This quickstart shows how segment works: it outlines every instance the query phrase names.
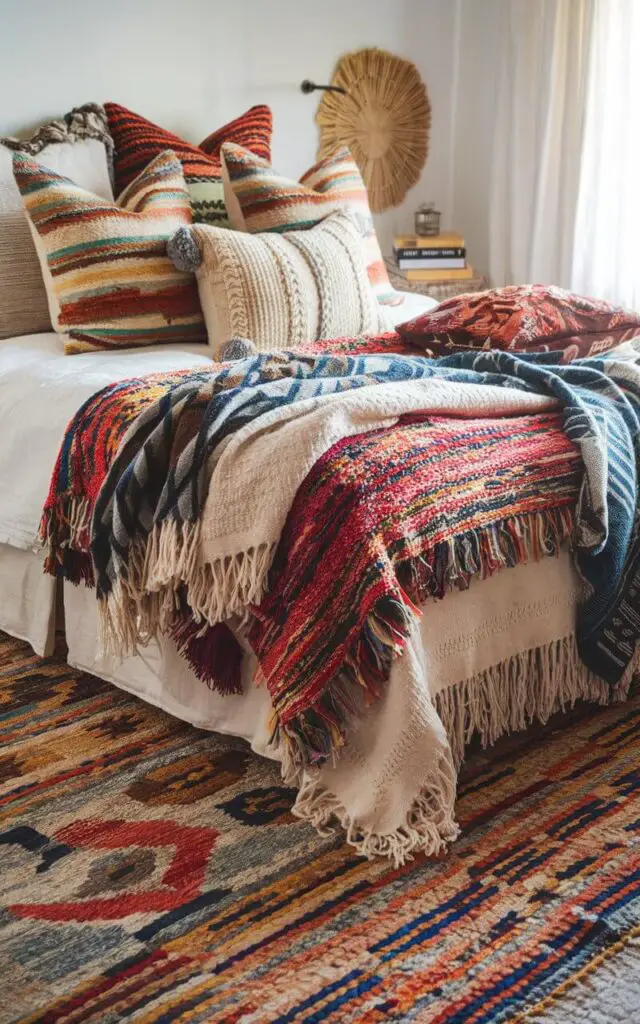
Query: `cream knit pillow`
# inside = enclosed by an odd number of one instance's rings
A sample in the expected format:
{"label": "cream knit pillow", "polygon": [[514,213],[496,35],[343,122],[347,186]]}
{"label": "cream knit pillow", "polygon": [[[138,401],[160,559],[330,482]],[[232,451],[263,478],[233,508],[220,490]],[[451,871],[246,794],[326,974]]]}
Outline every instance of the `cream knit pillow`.
{"label": "cream knit pillow", "polygon": [[281,234],[267,233],[253,235],[205,225],[182,229],[169,245],[169,254],[180,269],[196,269],[199,294],[214,358],[218,358],[222,346],[232,337],[252,339],[259,351],[273,351],[296,347],[308,341],[383,332],[391,327],[388,316],[376,300],[369,283],[359,228],[348,213],[336,212],[312,229]]}

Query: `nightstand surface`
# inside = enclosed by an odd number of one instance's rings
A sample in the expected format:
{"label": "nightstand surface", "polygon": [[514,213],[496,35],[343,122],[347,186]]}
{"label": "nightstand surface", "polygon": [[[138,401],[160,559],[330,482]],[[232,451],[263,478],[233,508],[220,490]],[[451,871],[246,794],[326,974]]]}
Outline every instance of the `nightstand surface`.
{"label": "nightstand surface", "polygon": [[384,259],[392,287],[400,291],[409,291],[429,296],[440,301],[462,294],[484,290],[489,287],[487,279],[479,273],[474,273],[473,277],[466,280],[456,280],[436,282],[416,281],[409,281],[405,275],[398,268],[393,259]]}

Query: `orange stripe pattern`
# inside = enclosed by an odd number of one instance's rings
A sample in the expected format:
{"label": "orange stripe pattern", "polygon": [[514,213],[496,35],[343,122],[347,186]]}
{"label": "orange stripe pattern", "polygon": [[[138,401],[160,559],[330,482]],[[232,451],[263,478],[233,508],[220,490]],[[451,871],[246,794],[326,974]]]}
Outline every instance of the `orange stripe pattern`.
{"label": "orange stripe pattern", "polygon": [[130,347],[168,342],[205,342],[207,338],[194,277],[176,269],[166,253],[167,240],[179,228],[192,222],[190,204],[180,164],[171,150],[159,155],[122,193],[117,203],[101,199],[22,153],[14,154],[14,175],[39,244],[41,262],[55,329],[65,336],[65,351],[70,354],[90,350]]}
{"label": "orange stripe pattern", "polygon": [[363,247],[369,279],[377,299],[382,305],[399,305],[404,300],[391,286],[377,238],[369,204],[367,190],[358,167],[349,150],[344,146],[308,170],[297,183],[278,173],[267,160],[232,142],[224,142],[222,156],[238,219],[235,223],[233,208],[229,203],[234,227],[254,233],[268,231],[285,232],[310,229],[335,211],[349,210],[357,222],[363,237]]}

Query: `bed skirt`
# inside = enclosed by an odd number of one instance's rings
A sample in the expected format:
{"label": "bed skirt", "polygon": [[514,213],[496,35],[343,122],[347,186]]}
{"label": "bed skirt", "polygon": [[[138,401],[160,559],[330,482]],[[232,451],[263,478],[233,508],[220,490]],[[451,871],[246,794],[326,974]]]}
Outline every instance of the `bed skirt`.
{"label": "bed skirt", "polygon": [[[336,763],[301,772],[287,761],[285,751],[272,746],[272,708],[266,687],[256,685],[257,665],[245,642],[242,694],[221,696],[199,681],[168,639],[150,643],[140,654],[120,662],[98,651],[98,614],[92,590],[63,583],[64,618],[70,665],[105,679],[194,726],[245,739],[257,754],[282,761],[283,779],[299,789],[293,812],[325,831],[339,821],[349,841],[363,856],[386,855],[401,863],[417,852],[438,853],[458,834],[453,812],[457,769],[474,734],[487,746],[507,732],[524,728],[534,720],[544,722],[556,710],[569,708],[580,698],[602,703],[625,696],[630,676],[614,692],[587,671],[577,657],[573,634],[580,584],[568,551],[559,556],[506,570],[426,606],[405,654],[394,662],[390,682],[383,697],[367,711]],[[41,654],[51,651],[55,624],[55,582],[41,573],[41,558],[34,553],[0,548],[0,627],[27,641]],[[442,751],[425,749],[425,737],[434,733],[442,739]]]}

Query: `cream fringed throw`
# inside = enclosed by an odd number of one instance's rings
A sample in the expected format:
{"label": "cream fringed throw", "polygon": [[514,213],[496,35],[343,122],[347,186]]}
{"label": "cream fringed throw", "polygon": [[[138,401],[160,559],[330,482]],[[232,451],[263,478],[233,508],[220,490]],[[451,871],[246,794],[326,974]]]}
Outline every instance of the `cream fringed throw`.
{"label": "cream fringed throw", "polygon": [[[361,234],[356,222],[347,213],[337,212],[309,230],[254,235],[200,225],[179,233],[169,246],[169,253],[180,269],[190,269],[196,263],[199,294],[214,357],[219,358],[221,348],[231,337],[251,338],[259,351],[268,352],[298,347],[315,340],[380,333],[390,328],[390,321],[376,300],[368,279]],[[188,256],[190,238],[199,252]]]}
{"label": "cream fringed throw", "polygon": [[[403,656],[394,661],[386,691],[357,724],[337,763],[317,769],[296,769],[279,749],[285,780],[300,787],[293,812],[323,830],[336,818],[345,831],[349,842],[364,856],[386,855],[399,865],[420,851],[435,856],[458,834],[454,813],[457,768],[474,733],[486,747],[508,732],[525,728],[534,721],[545,723],[555,711],[569,709],[580,699],[603,704],[626,697],[634,669],[632,665],[614,691],[580,662],[574,636],[576,609],[582,591],[569,551],[563,551],[560,556],[510,568],[482,581],[472,581],[468,590],[449,592],[442,600],[429,603],[420,622],[416,622]],[[640,668],[640,651],[635,668]]]}

